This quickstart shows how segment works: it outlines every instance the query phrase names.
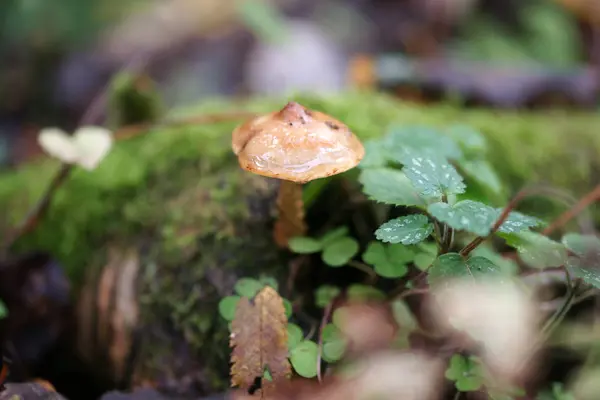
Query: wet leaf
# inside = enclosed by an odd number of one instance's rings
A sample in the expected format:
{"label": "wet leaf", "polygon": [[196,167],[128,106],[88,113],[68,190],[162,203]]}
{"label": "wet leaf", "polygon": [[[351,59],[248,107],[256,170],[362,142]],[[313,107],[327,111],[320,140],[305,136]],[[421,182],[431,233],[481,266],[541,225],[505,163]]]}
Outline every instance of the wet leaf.
{"label": "wet leaf", "polygon": [[338,267],[346,264],[358,253],[359,247],[358,243],[355,239],[348,237],[343,237],[330,244],[323,250],[322,257],[323,261],[328,265],[332,267]]}
{"label": "wet leaf", "polygon": [[470,276],[474,278],[479,278],[501,273],[500,269],[487,259],[479,256],[472,257],[466,260],[458,253],[446,253],[438,257],[430,269],[427,278],[430,285],[434,285],[451,278],[460,278]]}
{"label": "wet leaf", "polygon": [[425,215],[419,214],[414,214],[403,217],[393,219],[383,224],[376,230],[375,234],[377,239],[388,243],[401,243],[406,245],[420,242],[430,236],[433,231],[433,225]]}
{"label": "wet leaf", "polygon": [[372,200],[387,204],[401,206],[424,206],[425,203],[413,186],[408,178],[402,171],[390,168],[379,168],[375,169],[367,169],[362,171],[359,178],[360,183],[363,185],[363,192]]}
{"label": "wet leaf", "polygon": [[[230,345],[233,349],[231,355],[231,379],[232,385],[247,390],[254,384],[255,378],[263,376],[264,370],[268,368],[275,384],[278,380],[287,378],[291,372],[288,356],[288,337],[287,320],[282,299],[272,287],[266,285],[256,296],[252,302],[244,296],[237,305],[234,321],[232,321],[232,333],[230,339]],[[263,385],[262,391],[266,392],[271,389],[269,385]]]}
{"label": "wet leaf", "polygon": [[323,285],[316,289],[315,294],[315,303],[319,308],[324,308],[333,301],[333,299],[339,295],[341,291],[338,287],[330,285]]}
{"label": "wet leaf", "polygon": [[581,279],[586,283],[600,289],[600,239],[593,235],[583,235],[575,233],[569,233],[562,237],[562,243],[576,255],[569,257],[567,262],[570,272],[576,277]]}
{"label": "wet leaf", "polygon": [[404,165],[403,171],[410,180],[415,188],[419,191],[420,195],[429,198],[440,198],[444,195],[459,194],[465,192],[466,187],[462,178],[455,169],[445,158],[431,155],[420,155],[410,154],[403,157],[401,161]]}
{"label": "wet leaf", "polygon": [[288,245],[291,251],[295,253],[302,254],[309,254],[318,252],[322,250],[322,246],[321,242],[313,238],[300,236],[298,237],[293,237],[288,241]]}
{"label": "wet leaf", "polygon": [[234,317],[235,317],[236,307],[241,298],[240,296],[227,296],[220,300],[218,307],[220,315],[227,321],[233,321]]}
{"label": "wet leaf", "polygon": [[303,340],[290,352],[290,361],[295,371],[301,376],[307,378],[314,378],[317,374],[317,369],[318,347],[316,343],[309,340]]}
{"label": "wet leaf", "polygon": [[235,292],[242,297],[246,297],[251,298],[255,296],[265,285],[261,282],[255,279],[249,278],[240,278],[236,283],[234,287]]}
{"label": "wet leaf", "polygon": [[[441,202],[432,204],[428,207],[428,211],[433,217],[455,229],[469,232],[481,236],[487,236],[502,213],[502,209],[495,209],[480,202],[469,200],[464,200],[458,202],[452,206],[446,203]],[[497,231],[504,233],[509,233],[522,231],[539,225],[542,222],[533,217],[526,216],[517,212],[511,212],[508,217]]]}

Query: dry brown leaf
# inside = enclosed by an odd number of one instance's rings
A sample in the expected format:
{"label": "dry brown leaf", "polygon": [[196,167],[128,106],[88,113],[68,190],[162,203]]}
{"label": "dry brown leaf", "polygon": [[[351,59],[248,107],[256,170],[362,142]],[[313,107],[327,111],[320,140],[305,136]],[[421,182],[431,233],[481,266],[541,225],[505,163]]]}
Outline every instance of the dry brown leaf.
{"label": "dry brown leaf", "polygon": [[253,386],[256,379],[263,376],[265,368],[269,370],[272,378],[272,382],[263,379],[261,397],[267,394],[278,381],[285,379],[292,373],[288,358],[287,320],[282,298],[271,286],[265,286],[255,297],[252,301],[245,297],[240,300],[237,307],[235,317],[232,323],[232,333],[230,337],[230,345],[233,349],[231,357],[231,384],[247,391]]}

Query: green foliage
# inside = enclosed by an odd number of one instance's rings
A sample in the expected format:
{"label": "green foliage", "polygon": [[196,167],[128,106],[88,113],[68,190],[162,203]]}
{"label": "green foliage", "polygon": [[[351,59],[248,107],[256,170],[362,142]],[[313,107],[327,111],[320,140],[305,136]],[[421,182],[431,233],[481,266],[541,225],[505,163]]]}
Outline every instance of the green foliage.
{"label": "green foliage", "polygon": [[290,350],[290,361],[295,371],[301,376],[307,378],[314,378],[317,374],[318,345],[314,342],[309,340],[303,340],[296,346]]}
{"label": "green foliage", "polygon": [[553,382],[551,389],[544,391],[537,396],[535,400],[575,400],[575,397],[570,393],[566,391],[563,384],[559,382]]}
{"label": "green foliage", "polygon": [[288,328],[287,326],[288,334],[288,347],[290,350],[294,348],[304,339],[304,335],[302,329],[297,325],[292,323],[288,323]]}
{"label": "green foliage", "polygon": [[407,176],[401,171],[389,168],[378,168],[374,169],[367,169],[362,172],[359,179],[363,186],[364,193],[372,200],[390,205],[423,206],[425,203],[413,186]]}
{"label": "green foliage", "polygon": [[278,9],[268,2],[264,0],[244,0],[236,2],[237,11],[243,23],[259,37],[262,41],[279,43],[286,38],[288,32],[285,25],[285,21]]}
{"label": "green foliage", "polygon": [[[236,307],[239,301],[242,297],[252,298],[264,287],[268,285],[277,290],[277,283],[270,277],[261,277],[259,280],[251,278],[241,278],[235,283],[234,287],[235,295],[225,296],[219,301],[218,308],[220,314],[222,318],[229,322],[234,319]],[[284,298],[282,298],[286,314],[288,318],[292,315],[292,307],[290,301]]]}
{"label": "green foliage", "polygon": [[485,379],[484,372],[478,360],[473,357],[466,357],[459,354],[456,354],[451,357],[448,368],[445,373],[446,378],[453,381],[457,390],[463,392],[477,391],[483,386]]}
{"label": "green foliage", "polygon": [[433,231],[433,225],[426,216],[419,214],[415,214],[390,220],[379,227],[375,233],[378,240],[389,243],[401,243],[406,245],[418,243],[428,238]]}
{"label": "green foliage", "polygon": [[1,299],[0,301],[0,321],[8,316],[8,309],[5,304]]}
{"label": "green foliage", "polygon": [[318,307],[323,308],[332,302],[334,298],[335,298],[342,292],[338,287],[330,285],[322,285],[315,290],[315,303]]}
{"label": "green foliage", "polygon": [[531,267],[540,269],[554,267],[559,267],[567,263],[567,250],[564,245],[536,232],[526,231],[504,235],[507,244],[517,249],[520,257],[524,263]]}
{"label": "green foliage", "polygon": [[307,237],[296,237],[290,239],[289,244],[291,250],[299,254],[308,254],[322,252],[322,259],[324,263],[332,267],[339,267],[347,264],[359,251],[359,246],[357,241],[353,238],[347,236],[348,231],[346,227],[342,227],[331,231],[324,235],[319,239]]}
{"label": "green foliage", "polygon": [[372,241],[368,246],[362,257],[364,262],[373,266],[376,273],[380,276],[387,278],[400,278],[407,274],[408,270],[408,264],[415,259],[415,253],[409,248],[400,244],[385,245],[379,242]]}
{"label": "green foliage", "polygon": [[398,156],[418,154],[427,154],[433,156],[440,156],[445,158],[454,159],[460,158],[462,154],[461,150],[455,141],[447,135],[444,135],[434,128],[430,126],[392,126],[384,142],[388,151],[389,158],[393,160],[398,160]]}
{"label": "green foliage", "polygon": [[[495,209],[480,202],[469,200],[464,200],[458,202],[452,206],[446,203],[441,202],[430,204],[428,208],[429,213],[438,220],[457,230],[462,230],[473,233],[479,236],[487,236],[503,211],[502,209]],[[530,217],[513,211],[500,227],[497,232],[507,233],[519,232],[539,225],[542,222],[536,218]]]}
{"label": "green foliage", "polygon": [[474,278],[484,278],[490,276],[497,275],[501,273],[500,269],[487,259],[483,257],[477,256],[466,259],[458,253],[447,253],[438,257],[432,266],[428,271],[428,281],[430,285],[438,284],[449,278],[460,278],[470,276]]}
{"label": "green foliage", "polygon": [[411,181],[414,187],[419,191],[421,195],[427,198],[441,198],[448,195],[464,193],[466,187],[462,178],[455,169],[445,158],[435,155],[422,155],[409,153],[402,156],[400,161],[404,164],[404,171],[406,175]]}
{"label": "green foliage", "polygon": [[570,233],[563,236],[562,243],[571,251],[576,255],[569,256],[567,262],[569,270],[574,277],[582,279],[586,283],[596,288],[600,288],[600,239],[592,235],[583,235],[574,233]]}
{"label": "green foliage", "polygon": [[340,360],[343,356],[347,345],[346,340],[342,336],[340,331],[333,323],[329,323],[323,328],[322,335],[322,357],[326,362],[333,363]]}

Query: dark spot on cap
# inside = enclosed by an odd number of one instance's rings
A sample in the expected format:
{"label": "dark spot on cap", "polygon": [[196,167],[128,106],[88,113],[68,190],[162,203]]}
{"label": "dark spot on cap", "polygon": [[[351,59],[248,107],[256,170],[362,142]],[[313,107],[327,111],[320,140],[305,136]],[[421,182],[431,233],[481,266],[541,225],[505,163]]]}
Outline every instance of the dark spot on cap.
{"label": "dark spot on cap", "polygon": [[330,128],[334,130],[339,130],[340,128],[340,126],[335,123],[331,121],[326,121],[325,124]]}

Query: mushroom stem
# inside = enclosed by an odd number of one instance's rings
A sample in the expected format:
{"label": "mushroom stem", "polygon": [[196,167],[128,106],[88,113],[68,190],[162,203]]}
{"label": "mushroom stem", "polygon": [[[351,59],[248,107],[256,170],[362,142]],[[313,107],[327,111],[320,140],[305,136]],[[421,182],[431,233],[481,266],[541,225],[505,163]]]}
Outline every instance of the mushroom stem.
{"label": "mushroom stem", "polygon": [[302,184],[286,180],[282,180],[280,186],[277,199],[277,206],[279,214],[274,229],[274,238],[277,245],[283,248],[287,248],[289,239],[295,236],[303,236],[307,231],[307,226],[305,220],[305,213],[302,192]]}

